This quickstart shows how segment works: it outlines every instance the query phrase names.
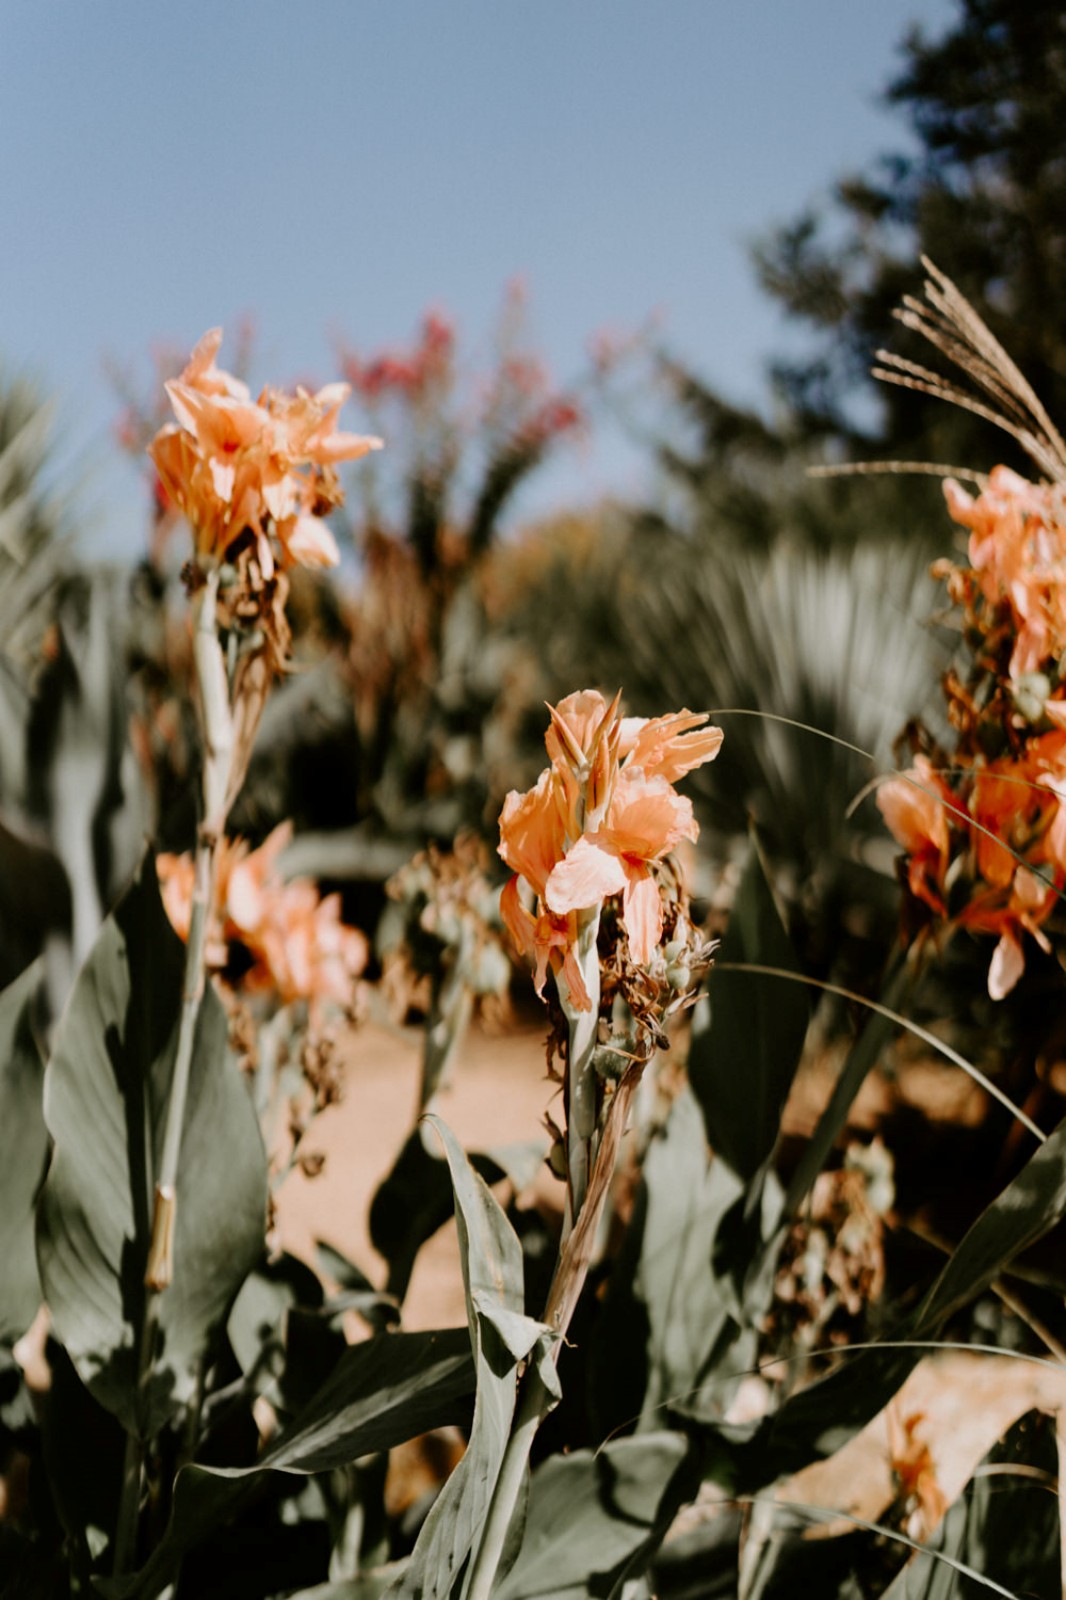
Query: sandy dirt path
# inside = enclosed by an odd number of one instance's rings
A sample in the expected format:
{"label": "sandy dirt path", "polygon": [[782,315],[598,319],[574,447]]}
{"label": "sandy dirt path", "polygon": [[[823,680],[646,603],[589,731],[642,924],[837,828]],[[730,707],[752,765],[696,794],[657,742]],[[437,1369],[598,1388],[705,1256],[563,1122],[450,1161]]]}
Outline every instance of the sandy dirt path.
{"label": "sandy dirt path", "polygon": [[[325,1170],[312,1180],[295,1171],[279,1193],[278,1221],[283,1247],[314,1265],[314,1239],[322,1239],[341,1250],[379,1284],[384,1281],[384,1264],[371,1245],[367,1228],[368,1209],[373,1195],[411,1129],[417,1105],[421,1040],[420,1029],[394,1029],[370,1022],[356,1032],[347,1051],[344,1099],[321,1115],[307,1138],[308,1147],[326,1154]],[[556,1088],[545,1078],[543,1027],[530,1026],[491,1036],[474,1026],[461,1050],[454,1087],[442,1097],[439,1111],[467,1150],[543,1138],[542,1121]],[[465,1310],[454,1223],[439,1231],[420,1251],[404,1309],[404,1327],[413,1330],[465,1323]],[[549,1192],[559,1187],[545,1172],[543,1181]]]}

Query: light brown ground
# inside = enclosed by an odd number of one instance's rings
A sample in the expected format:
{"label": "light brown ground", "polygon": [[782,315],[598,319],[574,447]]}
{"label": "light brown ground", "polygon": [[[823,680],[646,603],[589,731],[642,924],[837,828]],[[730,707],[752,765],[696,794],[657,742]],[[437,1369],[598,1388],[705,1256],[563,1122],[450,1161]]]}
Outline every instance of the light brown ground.
{"label": "light brown ground", "polygon": [[[327,1154],[324,1172],[311,1180],[294,1171],[279,1195],[279,1228],[283,1246],[314,1265],[314,1240],[319,1237],[342,1251],[379,1284],[384,1279],[384,1264],[371,1246],[366,1224],[370,1201],[412,1127],[417,1107],[421,1030],[391,1028],[371,1022],[358,1030],[351,1042],[343,1101],[320,1116],[308,1138],[308,1145]],[[546,1078],[542,1029],[526,1027],[493,1037],[474,1027],[464,1045],[454,1087],[441,1098],[438,1110],[467,1150],[545,1138],[542,1120],[556,1089]],[[459,1325],[466,1319],[454,1224],[441,1230],[420,1251],[404,1308],[404,1326],[410,1330]],[[546,1173],[544,1183],[549,1192],[558,1187]]]}

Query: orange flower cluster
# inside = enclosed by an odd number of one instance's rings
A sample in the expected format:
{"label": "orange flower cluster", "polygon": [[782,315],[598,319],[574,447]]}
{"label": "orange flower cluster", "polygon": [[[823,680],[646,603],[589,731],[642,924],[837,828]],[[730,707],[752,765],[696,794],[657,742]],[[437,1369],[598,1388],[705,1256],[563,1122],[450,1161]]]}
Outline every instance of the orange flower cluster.
{"label": "orange flower cluster", "polygon": [[[313,883],[306,879],[282,880],[277,861],[292,838],[292,823],[283,823],[253,852],[241,841],[222,840],[218,849],[214,920],[207,938],[207,965],[224,977],[231,968],[239,972],[239,987],[246,993],[276,994],[284,1005],[299,1001],[351,1004],[356,980],[364,970],[369,952],[365,935],[340,921],[340,896],[321,899]],[[172,924],[183,939],[188,939],[194,876],[194,864],[190,855],[161,854],[156,860],[164,904]]]}
{"label": "orange flower cluster", "polygon": [[[573,1005],[587,1011],[592,1004],[575,955],[581,915],[596,911],[610,896],[622,895],[622,914],[633,962],[647,964],[663,935],[663,912],[655,868],[683,839],[695,840],[698,830],[690,800],[677,794],[673,782],[717,755],[724,735],[716,726],[700,729],[708,715],[686,711],[649,720],[618,717],[619,695],[609,707],[597,691],[580,691],[553,707],[545,742],[551,764],[526,794],[510,791],[500,816],[500,855],[515,873],[502,893],[501,914],[518,948],[534,961],[537,992],[542,992],[549,966],[564,977]],[[520,878],[533,890],[537,907],[531,912],[520,897]]]}
{"label": "orange flower cluster", "polygon": [[259,565],[266,579],[275,571],[274,540],[284,565],[336,565],[339,551],[322,517],[344,502],[335,467],[381,446],[379,440],[337,431],[338,413],[351,392],[347,383],[330,384],[313,395],[299,387],[294,395],[266,387],[254,403],[246,385],[214,364],[223,333],[215,328],[202,337],[180,376],[165,385],[177,421],[161,428],[148,449],[167,497],[186,516],[194,531],[197,559],[210,565],[223,560],[236,540],[249,531],[254,538]]}
{"label": "orange flower cluster", "polygon": [[1066,880],[1066,485],[1033,485],[1006,468],[998,466],[977,498],[949,479],[944,488],[953,519],[970,530],[968,568],[941,561],[934,570],[947,579],[950,596],[963,607],[966,636],[973,649],[973,670],[966,683],[950,672],[945,681],[950,719],[959,736],[955,750],[947,755],[927,740],[912,769],[881,786],[877,800],[888,827],[907,853],[905,879],[912,901],[938,920],[998,937],[988,976],[989,994],[997,1000],[1009,993],[1025,970],[1024,933],[1051,949],[1045,928]]}

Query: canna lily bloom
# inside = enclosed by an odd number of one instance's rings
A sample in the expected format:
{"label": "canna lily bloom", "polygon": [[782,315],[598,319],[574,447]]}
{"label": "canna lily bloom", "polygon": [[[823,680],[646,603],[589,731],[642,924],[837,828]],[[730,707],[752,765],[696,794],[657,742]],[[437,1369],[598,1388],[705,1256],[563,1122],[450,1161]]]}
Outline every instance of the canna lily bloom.
{"label": "canna lily bloom", "polygon": [[[207,964],[221,973],[229,962],[231,945],[242,947],[252,963],[242,973],[239,986],[247,992],[276,994],[284,1005],[297,1001],[350,1003],[355,981],[365,968],[369,952],[364,934],[340,921],[340,896],[322,898],[309,880],[282,880],[278,860],[292,838],[292,823],[283,823],[253,852],[240,842],[223,841],[219,848],[215,914],[209,938]],[[192,858],[160,855],[158,865],[165,907],[174,928],[184,940],[188,937],[193,879]]]}
{"label": "canna lily bloom", "polygon": [[652,867],[684,839],[695,841],[698,833],[690,799],[678,795],[663,776],[648,777],[637,768],[621,771],[602,825],[595,832],[583,834],[550,873],[543,898],[550,912],[560,915],[599,905],[612,894],[623,893],[622,914],[634,962],[646,965],[661,937],[663,922],[662,905]]}
{"label": "canna lily bloom", "polygon": [[1022,865],[1014,870],[1007,894],[994,890],[976,896],[958,917],[959,924],[978,932],[999,935],[988,972],[988,993],[993,1000],[1002,1000],[1014,987],[1024,972],[1025,961],[1022,936],[1027,931],[1046,953],[1051,951],[1051,945],[1041,926],[1053,908],[1057,898],[1057,888]]}
{"label": "canna lily bloom", "polygon": [[983,596],[993,604],[1008,601],[1017,629],[1010,665],[1010,677],[1015,680],[1061,654],[1066,646],[1066,512],[1061,485],[1034,485],[1004,466],[994,467],[984,492],[974,498],[952,479],[944,484],[949,513],[956,522],[970,530],[969,561]]}
{"label": "canna lily bloom", "polygon": [[335,542],[321,517],[344,500],[335,472],[338,462],[355,459],[380,446],[380,440],[337,431],[339,412],[350,392],[349,384],[329,384],[313,395],[301,388],[293,395],[266,387],[254,403],[246,386],[214,365],[222,330],[214,329],[202,338],[181,375],[165,385],[177,421],[162,428],[148,447],[164,491],[192,525],[198,558],[209,562],[222,561],[233,542],[248,530],[254,536],[261,570],[268,579],[274,573],[273,537],[278,543],[284,565],[334,565],[339,558]]}
{"label": "canna lily bloom", "polygon": [[914,768],[880,785],[877,792],[877,804],[890,831],[908,855],[908,885],[913,894],[938,913],[945,913],[945,879],[948,866],[950,841],[949,816],[958,812],[958,801],[926,756],[917,755]]}
{"label": "canna lily bloom", "polygon": [[[500,909],[517,946],[534,959],[538,994],[542,990],[548,967],[563,974],[577,1010],[592,1007],[574,952],[580,929],[612,895],[622,895],[622,917],[634,962],[648,963],[662,935],[663,915],[654,867],[684,839],[695,840],[698,830],[690,801],[674,792],[672,781],[716,756],[723,736],[718,728],[701,729],[707,714],[684,712],[651,720],[618,718],[619,695],[610,706],[596,690],[572,694],[549,709],[551,721],[544,740],[551,764],[530,792],[508,794],[500,820],[500,854],[515,873],[504,891]],[[519,879],[524,879],[536,896],[536,912],[528,910],[520,896]]]}

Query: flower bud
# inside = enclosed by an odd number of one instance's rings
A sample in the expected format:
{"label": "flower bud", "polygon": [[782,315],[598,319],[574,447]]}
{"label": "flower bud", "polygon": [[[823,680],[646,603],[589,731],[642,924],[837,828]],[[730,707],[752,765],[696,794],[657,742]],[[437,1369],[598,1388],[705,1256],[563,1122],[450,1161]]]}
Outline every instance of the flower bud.
{"label": "flower bud", "polygon": [[666,971],[666,978],[669,985],[674,989],[680,992],[688,988],[691,980],[691,969],[688,960],[681,958],[667,962]]}
{"label": "flower bud", "polygon": [[598,1046],[592,1051],[591,1062],[594,1071],[601,1080],[613,1082],[622,1077],[628,1064],[628,1057],[617,1049],[606,1046]]}
{"label": "flower bud", "polygon": [[1016,710],[1028,722],[1032,724],[1038,723],[1044,715],[1044,706],[1051,694],[1051,683],[1044,673],[1035,671],[1022,674],[1012,685],[1012,696]]}

